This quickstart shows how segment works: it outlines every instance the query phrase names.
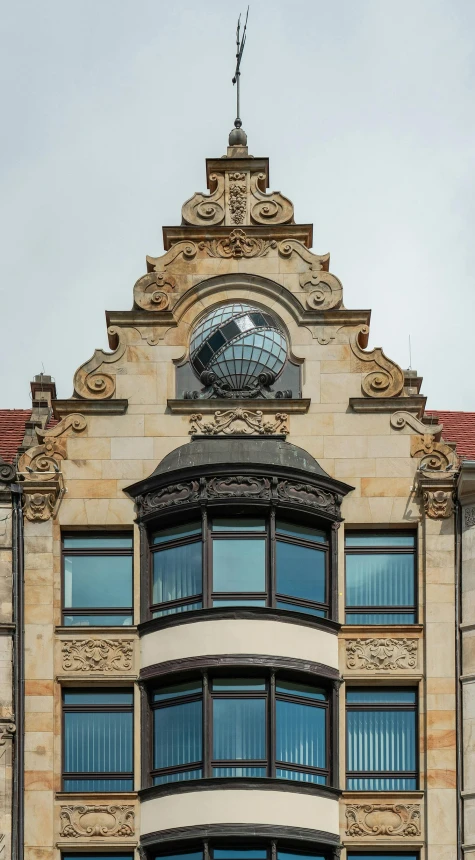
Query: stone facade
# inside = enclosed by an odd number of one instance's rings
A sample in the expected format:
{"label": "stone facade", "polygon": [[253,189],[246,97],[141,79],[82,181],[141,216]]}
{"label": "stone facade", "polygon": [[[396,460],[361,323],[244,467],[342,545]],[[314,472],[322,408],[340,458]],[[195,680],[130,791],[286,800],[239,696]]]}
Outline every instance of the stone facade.
{"label": "stone facade", "polygon": [[[329,255],[311,253],[312,227],[295,224],[292,203],[280,193],[267,193],[268,159],[249,157],[245,147],[233,147],[224,158],[207,160],[208,195],[196,194],[182,206],[182,225],[164,229],[164,255],[147,258],[147,272],[135,283],[133,310],[107,312],[110,352],[99,350],[75,372],[73,398],[54,401],[57,426],[39,432],[18,463],[24,500],[25,661],[24,836],[26,860],[59,860],[60,852],[137,851],[150,845],[151,835],[192,826],[218,833],[247,822],[258,833],[308,831],[311,841],[335,827],[330,856],[361,850],[416,851],[421,860],[454,860],[457,842],[456,606],[454,490],[458,464],[453,448],[443,441],[442,428],[424,423],[420,380],[399,367],[378,347],[368,350],[369,311],[345,308],[341,282],[329,270]],[[376,626],[342,624],[338,629],[339,658],[321,632],[280,624],[271,620],[222,622],[201,621],[152,633],[139,646],[141,533],[136,521],[137,510],[127,488],[148,478],[165,456],[195,436],[279,436],[309,453],[333,480],[351,486],[341,503],[342,526],[335,531],[340,622],[345,618],[344,535],[352,529],[412,529],[417,538],[418,624]],[[139,686],[135,695],[135,791],[115,794],[63,792],[61,690],[76,685],[133,685],[148,664],[220,654],[253,654],[333,665],[342,682],[339,693],[339,786],[345,787],[345,689],[357,685],[401,685],[418,690],[418,789],[409,791],[344,791],[339,801],[321,795],[255,787],[255,792],[215,788],[211,805],[200,791],[150,799],[137,793],[144,783]],[[290,345],[290,359],[300,375],[301,391],[248,398],[186,396],[178,384],[189,360],[189,333],[206,312],[229,301],[248,302],[278,317]],[[126,628],[97,627],[92,631],[62,626],[61,536],[65,531],[130,530],[134,535],[134,624]],[[470,744],[470,692],[475,671],[470,661],[471,620],[468,589],[463,620],[466,743]],[[173,504],[192,491],[174,484],[153,505]],[[464,551],[468,560],[475,519],[465,508]],[[11,719],[10,681],[2,690],[4,723]],[[469,818],[475,790],[466,769],[465,804]],[[8,768],[11,739],[0,744]],[[9,639],[3,636],[5,665],[10,666]],[[10,547],[8,535],[4,551],[8,571]],[[12,621],[8,606],[1,620]],[[302,485],[299,494],[314,492]]]}

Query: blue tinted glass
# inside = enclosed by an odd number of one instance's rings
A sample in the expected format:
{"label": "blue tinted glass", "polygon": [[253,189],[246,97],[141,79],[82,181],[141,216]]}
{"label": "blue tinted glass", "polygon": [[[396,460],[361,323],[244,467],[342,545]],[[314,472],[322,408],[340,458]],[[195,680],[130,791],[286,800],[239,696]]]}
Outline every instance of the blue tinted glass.
{"label": "blue tinted glass", "polygon": [[202,692],[202,685],[200,681],[194,681],[166,687],[162,687],[154,692],[152,701],[157,702],[166,700],[180,696],[189,695],[195,695]]}
{"label": "blue tinted glass", "polygon": [[196,769],[163,774],[153,777],[153,785],[158,785],[193,780],[202,778],[202,771],[201,767]]}
{"label": "blue tinted glass", "polygon": [[80,626],[84,627],[97,626],[131,626],[133,623],[133,618],[131,614],[122,613],[124,614],[104,615],[97,614],[85,615],[65,615],[63,619],[64,626]]}
{"label": "blue tinted glass", "polygon": [[213,531],[265,531],[265,519],[251,518],[246,519],[242,518],[213,518],[212,525]]}
{"label": "blue tinted glass", "polygon": [[66,711],[64,715],[64,769],[66,773],[128,773],[133,771],[133,745],[132,740],[133,714],[129,712],[106,712],[100,711],[72,712]]}
{"label": "blue tinted glass", "polygon": [[132,778],[124,778],[120,779],[114,778],[92,778],[88,779],[78,778],[73,779],[69,778],[63,778],[63,790],[67,792],[124,792],[133,791],[134,787]]}
{"label": "blue tinted glass", "polygon": [[128,607],[132,606],[132,556],[71,556],[65,555],[64,560],[64,607],[69,608],[101,608]]}
{"label": "blue tinted glass", "polygon": [[399,690],[398,688],[366,690],[347,688],[347,703],[354,703],[389,704],[400,703],[415,704],[416,700],[416,690]]}
{"label": "blue tinted glass", "polygon": [[266,738],[265,721],[266,703],[264,699],[213,699],[213,759],[218,760],[256,760],[265,759],[266,755],[265,736]]}
{"label": "blue tinted glass", "polygon": [[394,710],[351,710],[347,710],[347,751],[349,772],[356,772],[354,776],[350,773],[351,778],[369,778],[372,773],[380,771],[398,777],[404,777],[404,771],[414,772],[416,768],[416,716],[414,711]]}
{"label": "blue tinted glass", "polygon": [[200,761],[202,757],[202,702],[201,700],[177,704],[171,704],[166,707],[154,710],[154,768],[157,769],[191,763]]}
{"label": "blue tinted glass", "polygon": [[172,606],[159,610],[154,610],[151,617],[156,618],[188,611],[197,610],[202,608],[202,602],[200,601],[194,602],[177,606]]}
{"label": "blue tinted glass", "polygon": [[411,624],[415,623],[415,612],[407,613],[401,612],[397,613],[381,612],[346,612],[346,624],[352,624],[377,625],[384,624],[390,625]]}
{"label": "blue tinted glass", "polygon": [[276,604],[278,608],[284,609],[289,611],[300,612],[313,615],[320,617],[327,617],[327,611],[310,607],[309,606],[290,603],[283,601],[278,600]]}
{"label": "blue tinted glass", "polygon": [[217,599],[219,600],[214,599],[212,603],[214,607],[244,606],[255,606],[262,607],[266,606],[266,599],[244,599],[236,598],[234,599],[223,600]]}
{"label": "blue tinted glass", "polygon": [[65,548],[85,548],[93,550],[106,548],[115,549],[121,549],[132,548],[133,544],[132,536],[123,536],[119,537],[109,536],[103,536],[97,537],[91,536],[79,535],[76,537],[64,537],[63,544]]}
{"label": "blue tinted glass", "polygon": [[203,851],[195,851],[193,852],[187,852],[160,854],[156,854],[155,857],[159,860],[202,860],[203,856]]}
{"label": "blue tinted glass", "polygon": [[63,694],[63,700],[65,704],[78,705],[96,704],[99,705],[133,705],[133,691],[124,690],[116,691],[95,691],[71,690],[65,688]]}
{"label": "blue tinted glass", "polygon": [[238,777],[257,778],[262,778],[267,776],[266,767],[215,767],[213,770],[213,776],[221,778],[234,778]]}
{"label": "blue tinted glass", "polygon": [[415,544],[415,534],[398,535],[390,532],[384,534],[371,532],[364,534],[361,533],[355,534],[350,533],[345,534],[345,545],[349,547],[413,547]]}
{"label": "blue tinted glass", "polygon": [[415,853],[407,853],[393,852],[389,853],[385,852],[382,853],[378,851],[377,853],[354,853],[352,852],[347,854],[347,860],[419,860],[419,856]]}
{"label": "blue tinted glass", "polygon": [[297,695],[322,701],[326,701],[328,697],[324,690],[311,686],[278,680],[276,683],[276,692],[291,695]]}
{"label": "blue tinted glass", "polygon": [[325,580],[326,554],[319,550],[294,544],[276,541],[276,560],[277,592],[281,595],[285,594],[293,597],[306,599],[321,603],[325,603]]}
{"label": "blue tinted glass", "polygon": [[248,690],[263,691],[267,688],[264,679],[244,678],[218,678],[213,680],[212,685],[212,689],[215,691],[231,691]]}
{"label": "blue tinted glass", "polygon": [[153,535],[153,543],[154,545],[181,538],[201,534],[201,522],[199,521],[189,523],[175,526],[161,530]]}
{"label": "blue tinted glass", "polygon": [[325,860],[324,855],[320,854],[309,853],[303,852],[293,852],[281,850],[277,850],[277,856],[278,860],[302,860],[306,857],[309,860]]}
{"label": "blue tinted glass", "polygon": [[327,777],[321,774],[309,773],[303,772],[296,770],[277,768],[276,771],[276,777],[278,778],[323,785],[327,784]]}
{"label": "blue tinted glass", "polygon": [[264,539],[240,540],[225,539],[213,541],[213,592],[264,592],[266,587],[265,578],[265,567],[266,543]]}
{"label": "blue tinted glass", "polygon": [[327,541],[327,537],[324,531],[316,529],[303,525],[298,525],[294,523],[284,521],[277,519],[276,524],[276,529],[279,533],[321,543]]}
{"label": "blue tinted glass", "polygon": [[266,849],[257,849],[253,848],[239,849],[223,849],[213,848],[213,854],[214,860],[266,860],[267,856],[267,852]]}
{"label": "blue tinted glass", "polygon": [[386,606],[413,606],[415,581],[414,568],[414,556],[410,554],[391,554],[378,553],[370,555],[346,555],[346,599],[347,607]]}
{"label": "blue tinted glass", "polygon": [[67,853],[62,853],[62,860],[85,860],[86,857],[89,860],[134,860],[134,856],[133,853],[92,853],[75,853],[71,854]]}
{"label": "blue tinted glass", "polygon": [[152,602],[156,604],[193,596],[202,592],[202,545],[200,541],[161,550],[153,554],[153,581]]}
{"label": "blue tinted glass", "polygon": [[366,777],[362,778],[352,777],[348,777],[346,786],[348,790],[361,791],[410,791],[417,790],[418,786],[417,781],[414,777]]}
{"label": "blue tinted glass", "polygon": [[319,707],[276,699],[276,761],[322,768],[326,768],[326,710]]}

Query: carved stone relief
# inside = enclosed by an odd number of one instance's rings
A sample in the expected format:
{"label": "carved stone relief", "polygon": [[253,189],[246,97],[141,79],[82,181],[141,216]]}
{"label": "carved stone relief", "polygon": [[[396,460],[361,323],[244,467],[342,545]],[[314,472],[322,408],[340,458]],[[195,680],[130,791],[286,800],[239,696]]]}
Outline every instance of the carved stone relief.
{"label": "carved stone relief", "polygon": [[199,481],[190,481],[168,486],[157,491],[137,498],[137,503],[144,513],[155,510],[159,510],[166,507],[192,502],[199,497]]}
{"label": "carved stone relief", "polygon": [[364,395],[371,398],[386,397],[395,397],[402,393],[404,385],[404,374],[400,367],[386,356],[381,348],[377,347],[366,353],[362,347],[367,343],[369,331],[368,326],[361,326],[354,333],[350,339],[350,345],[354,356],[353,365],[353,370],[368,371],[362,381],[362,390]]}
{"label": "carved stone relief", "polygon": [[316,507],[334,514],[338,512],[338,502],[336,498],[332,493],[323,491],[311,485],[284,480],[277,483],[277,494],[281,499],[299,504],[303,504],[312,507]]}
{"label": "carved stone relief", "polygon": [[228,193],[229,197],[228,202],[228,207],[230,214],[231,221],[236,224],[242,224],[246,221],[247,199],[247,174],[243,172],[228,173]]}
{"label": "carved stone relief", "polygon": [[295,239],[288,239],[279,243],[278,249],[280,256],[289,257],[295,252],[308,266],[308,270],[300,274],[299,281],[301,287],[306,290],[308,294],[306,300],[308,308],[315,310],[323,310],[340,307],[342,302],[343,290],[341,282],[332,274],[328,272],[329,254],[323,255],[317,255],[308,250],[303,243]]}
{"label": "carved stone relief", "polygon": [[164,311],[169,309],[171,301],[171,294],[177,290],[176,280],[172,275],[165,271],[148,273],[137,281],[134,287],[134,300],[137,305],[147,311]]}
{"label": "carved stone relief", "polygon": [[[239,171],[225,171],[210,175],[211,194],[207,195],[197,192],[182,206],[182,223],[194,226],[215,226],[225,223],[266,225],[292,223],[294,211],[292,202],[278,192],[265,193],[266,176],[262,173],[251,173],[247,170]],[[227,220],[226,212],[230,213]]]}
{"label": "carved stone relief", "polygon": [[404,428],[407,426],[416,431],[416,433],[429,436],[438,436],[442,431],[442,425],[438,424],[427,425],[408,412],[400,410],[391,414],[390,419],[390,423],[393,428],[399,430]]}
{"label": "carved stone relief", "polygon": [[432,435],[425,434],[421,436],[412,437],[411,444],[411,456],[420,459],[419,468],[433,471],[451,469],[457,468],[458,462],[457,456],[454,447],[442,441],[435,441]]}
{"label": "carved stone relief", "polygon": [[427,516],[432,519],[445,519],[451,516],[454,511],[455,487],[455,481],[457,476],[457,472],[442,470],[426,471],[419,469],[417,476],[417,485],[422,498],[424,509]]}
{"label": "carved stone relief", "polygon": [[234,477],[221,477],[213,478],[208,482],[207,489],[207,494],[209,498],[222,497],[268,498],[270,491],[270,480],[266,478],[260,478],[248,476],[238,476]]}
{"label": "carved stone relief", "polygon": [[109,327],[108,332],[109,336],[119,337],[119,346],[111,353],[96,349],[92,358],[79,367],[74,376],[74,395],[79,398],[86,399],[110,399],[114,395],[116,387],[115,375],[99,370],[103,365],[116,363],[124,354],[127,345],[123,337],[123,331],[115,327]]}
{"label": "carved stone relief", "polygon": [[198,413],[194,414],[190,417],[190,434],[223,435],[237,434],[242,435],[285,434],[289,433],[288,417],[287,413],[277,413],[273,418],[265,417],[261,410],[253,411],[238,408],[234,410],[216,411],[211,419],[203,420],[203,415]]}
{"label": "carved stone relief", "polygon": [[198,247],[202,250],[206,250],[207,254],[212,257],[233,258],[239,259],[244,258],[248,258],[266,255],[271,248],[275,248],[278,244],[273,240],[267,240],[260,238],[249,236],[243,229],[236,229],[231,231],[229,235],[220,239],[213,239],[200,242]]}
{"label": "carved stone relief", "polygon": [[467,528],[475,525],[475,506],[466,506],[464,510],[464,517],[465,525]]}
{"label": "carved stone relief", "polygon": [[130,670],[133,664],[133,640],[129,639],[78,639],[64,641],[62,647],[62,669],[69,672],[103,673],[124,672]]}
{"label": "carved stone relief", "polygon": [[129,837],[135,834],[135,818],[134,807],[129,805],[79,805],[77,806],[61,806],[60,815],[61,827],[60,836],[65,838],[94,837],[106,838],[115,837]]}
{"label": "carved stone relief", "polygon": [[350,837],[397,837],[417,837],[421,835],[421,809],[420,804],[391,804],[375,803],[373,804],[352,804],[346,806],[346,816],[347,822],[346,835]]}
{"label": "carved stone relief", "polygon": [[0,456],[0,483],[11,483],[15,479],[16,471],[15,465],[6,463]]}
{"label": "carved stone relief", "polygon": [[394,638],[359,638],[346,641],[346,661],[348,669],[357,669],[380,672],[392,672],[402,669],[416,669],[418,653],[418,640],[407,638],[398,639]]}
{"label": "carved stone relief", "polygon": [[170,266],[180,255],[185,261],[190,261],[196,256],[198,248],[194,242],[187,240],[176,242],[165,254],[158,257],[146,256],[147,267],[149,273],[155,272],[162,274],[166,268]]}
{"label": "carved stone relief", "polygon": [[184,224],[197,225],[205,225],[210,226],[219,224],[223,222],[225,217],[224,200],[224,184],[225,186],[224,174],[212,174],[210,177],[210,182],[213,186],[213,190],[211,194],[207,195],[197,192],[188,200],[184,204],[182,208],[182,218]]}

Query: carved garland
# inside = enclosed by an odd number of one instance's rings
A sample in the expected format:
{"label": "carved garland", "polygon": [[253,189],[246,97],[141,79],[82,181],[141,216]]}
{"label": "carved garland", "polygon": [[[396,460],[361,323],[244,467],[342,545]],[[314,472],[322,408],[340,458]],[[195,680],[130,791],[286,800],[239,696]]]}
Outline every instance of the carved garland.
{"label": "carved garland", "polygon": [[346,807],[346,814],[347,824],[346,835],[352,837],[385,837],[389,836],[416,837],[421,836],[421,809],[420,804],[351,804]]}
{"label": "carved garland", "polygon": [[246,173],[229,173],[229,201],[228,206],[232,222],[236,224],[240,224],[244,223],[246,217],[247,201],[247,192]]}
{"label": "carved garland", "polygon": [[252,411],[239,408],[234,410],[216,411],[212,419],[204,422],[202,414],[197,413],[190,416],[190,434],[223,435],[237,434],[242,435],[285,434],[289,434],[288,417],[287,413],[277,413],[273,420],[266,418],[261,410]]}
{"label": "carved garland", "polygon": [[[366,326],[361,326],[354,333],[350,339],[350,345],[354,356],[353,365],[353,370],[368,371],[362,381],[362,391],[365,396],[374,398],[381,397],[395,397],[402,393],[404,385],[404,374],[400,367],[386,356],[381,348],[377,347],[366,353],[362,347],[366,345],[370,329]],[[369,363],[370,367],[365,366]]]}
{"label": "carved garland", "polygon": [[349,640],[346,643],[346,657],[347,667],[351,669],[362,669],[372,671],[389,672],[401,669],[415,669],[417,665],[418,643],[417,639],[372,638]]}
{"label": "carved garland", "polygon": [[133,641],[129,639],[100,639],[79,639],[65,641],[62,646],[62,666],[64,671],[95,672],[104,673],[128,671],[132,668],[133,660]]}
{"label": "carved garland", "polygon": [[108,838],[113,837],[129,837],[135,834],[135,818],[134,807],[129,805],[79,805],[77,806],[61,806],[60,813],[61,828],[60,836],[65,838],[94,837]]}

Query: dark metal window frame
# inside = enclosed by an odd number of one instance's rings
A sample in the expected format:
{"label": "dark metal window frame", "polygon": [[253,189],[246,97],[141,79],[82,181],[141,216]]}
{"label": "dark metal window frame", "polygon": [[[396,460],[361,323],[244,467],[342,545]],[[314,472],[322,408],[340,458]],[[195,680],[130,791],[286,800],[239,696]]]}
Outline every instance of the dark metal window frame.
{"label": "dark metal window frame", "polygon": [[[154,860],[161,860],[165,858],[173,857],[177,860],[182,856],[190,853],[202,851],[202,860],[214,860],[214,850],[230,850],[235,849],[240,850],[266,852],[266,860],[278,860],[278,851],[287,851],[299,856],[304,860],[310,860],[319,855],[325,858],[335,858],[334,850],[325,845],[320,846],[313,843],[306,851],[300,844],[296,846],[280,839],[264,840],[250,837],[246,838],[241,837],[237,840],[233,838],[215,836],[212,840],[206,839],[197,843],[195,839],[189,844],[183,843],[178,848],[175,844],[168,850],[162,848],[154,851],[149,849],[147,855]],[[252,855],[248,860],[253,860]]]}
{"label": "dark metal window frame", "polygon": [[[217,509],[203,507],[201,513],[201,535],[190,535],[153,545],[153,535],[162,528],[167,529],[166,519],[160,526],[154,521],[148,541],[148,585],[147,589],[148,599],[143,621],[150,620],[155,612],[182,607],[198,602],[202,603],[202,609],[213,608],[213,600],[265,600],[264,608],[277,608],[277,601],[294,605],[296,612],[303,611],[308,617],[330,618],[336,602],[331,586],[331,566],[335,568],[334,578],[336,579],[336,568],[333,562],[336,555],[336,531],[329,523],[306,516],[297,523],[311,526],[326,533],[326,542],[317,542],[301,537],[280,534],[276,526],[276,510],[272,507],[266,510],[240,507],[239,512],[231,505]],[[266,592],[213,592],[213,540],[259,540],[264,538],[266,543],[266,570],[265,574]],[[156,552],[193,543],[202,541],[202,592],[172,601],[152,604],[153,584],[153,559]],[[325,589],[326,601],[322,603],[277,592],[277,580],[276,547],[277,541],[310,548],[323,553],[325,558]],[[248,519],[254,517],[264,520],[265,527],[261,532],[254,531],[236,530],[213,532],[212,527],[213,509],[222,518]],[[289,511],[279,509],[278,516],[283,519],[289,517],[289,523],[296,520]],[[305,607],[324,612],[323,616],[317,616],[300,608]],[[192,522],[193,518],[191,514],[183,523]]]}
{"label": "dark metal window frame", "polygon": [[[401,692],[415,692],[415,703],[359,703],[355,702],[351,703],[345,702],[346,714],[350,711],[409,711],[415,713],[415,734],[416,764],[419,760],[419,737],[418,732],[419,702],[418,691],[416,687],[393,687],[386,689],[397,690]],[[416,785],[419,785],[420,774],[418,768],[413,771],[350,771],[348,759],[348,724],[346,720],[347,725],[346,732],[346,783],[350,779],[383,779],[412,778],[416,780]],[[381,693],[382,687],[370,687],[352,686],[347,689],[362,691],[367,691],[376,689]],[[383,791],[386,789],[363,789],[367,791]],[[407,789],[387,789],[391,791],[404,791]]]}
{"label": "dark metal window frame", "polygon": [[[91,531],[65,532],[61,534],[61,594],[62,622],[65,623],[65,617],[70,615],[87,616],[121,615],[126,614],[132,616],[132,625],[122,625],[128,627],[133,625],[134,603],[134,560],[133,531],[113,532],[115,531]],[[131,556],[131,586],[132,602],[131,606],[110,608],[65,607],[65,557],[70,555],[85,557],[102,557]],[[79,548],[65,548],[64,543],[65,539],[82,537],[87,538],[95,538],[104,540],[110,538],[129,538],[132,543],[131,548],[99,548],[95,550],[89,547]],[[85,627],[89,628],[96,626],[91,624],[85,625],[66,625],[73,629],[77,627],[81,628]],[[97,626],[104,626],[99,624]]]}
{"label": "dark metal window frame", "polygon": [[[61,717],[62,741],[61,763],[63,791],[70,793],[79,793],[65,788],[65,781],[69,779],[130,779],[134,785],[134,769],[130,772],[69,772],[65,770],[65,744],[66,740],[65,719],[65,713],[76,713],[107,712],[112,713],[123,712],[132,713],[132,728],[131,732],[132,752],[132,761],[134,765],[134,740],[135,736],[134,725],[135,721],[134,700],[134,687],[126,687],[98,687],[91,688],[77,687],[63,687],[61,699],[62,712]],[[87,692],[92,689],[97,692],[120,693],[127,691],[132,693],[132,704],[67,704],[64,700],[64,694],[68,692]],[[94,792],[109,794],[126,793],[117,789],[101,792],[96,788]],[[81,790],[81,794],[87,792]],[[132,791],[134,788],[125,791]]]}
{"label": "dark metal window frame", "polygon": [[[221,778],[212,776],[215,767],[262,767],[266,769],[266,777],[276,778],[277,769],[325,776],[327,787],[336,781],[338,773],[338,728],[336,724],[338,713],[336,687],[324,679],[283,671],[268,670],[261,668],[252,672],[247,669],[237,667],[233,670],[217,671],[204,670],[199,673],[161,677],[159,687],[156,681],[151,681],[147,688],[142,687],[142,709],[146,708],[148,716],[143,727],[143,748],[142,779],[144,788],[153,785],[154,777],[201,769],[203,776],[197,779]],[[244,698],[266,700],[265,737],[266,758],[262,760],[214,760],[213,755],[213,720],[212,703],[214,699],[239,699]],[[278,700],[313,706],[325,711],[326,767],[320,768],[276,760],[276,704]],[[172,704],[182,704],[193,701],[202,701],[202,759],[196,762],[154,769],[153,755],[154,711]],[[217,691],[212,689],[212,681],[221,677],[230,678],[264,678],[266,690]],[[202,692],[182,695],[159,702],[153,702],[153,693],[160,688],[198,679],[202,684]],[[276,679],[288,682],[302,683],[323,689],[328,697],[324,702],[300,695],[276,692]],[[242,779],[254,779],[258,782],[262,777],[246,777]],[[321,783],[304,783],[320,787]],[[233,781],[241,777],[230,777]]]}
{"label": "dark metal window frame", "polygon": [[[366,530],[345,530],[344,538],[345,542],[345,624],[361,626],[361,622],[354,622],[346,619],[349,613],[385,614],[390,615],[414,612],[414,621],[404,622],[411,625],[418,623],[418,579],[417,572],[418,568],[417,559],[417,532],[411,529],[394,531],[382,529],[372,531]],[[347,591],[346,584],[347,580],[346,567],[346,560],[349,555],[379,555],[377,554],[409,555],[413,557],[414,567],[414,604],[402,606],[391,604],[387,606],[380,606],[362,605],[348,606],[346,600]],[[350,536],[372,535],[393,535],[394,537],[409,536],[413,537],[414,541],[413,547],[394,546],[368,546],[350,547],[346,545],[346,538]],[[391,622],[384,622],[385,627]],[[395,620],[394,624],[401,624]],[[382,624],[376,621],[376,625]]]}

